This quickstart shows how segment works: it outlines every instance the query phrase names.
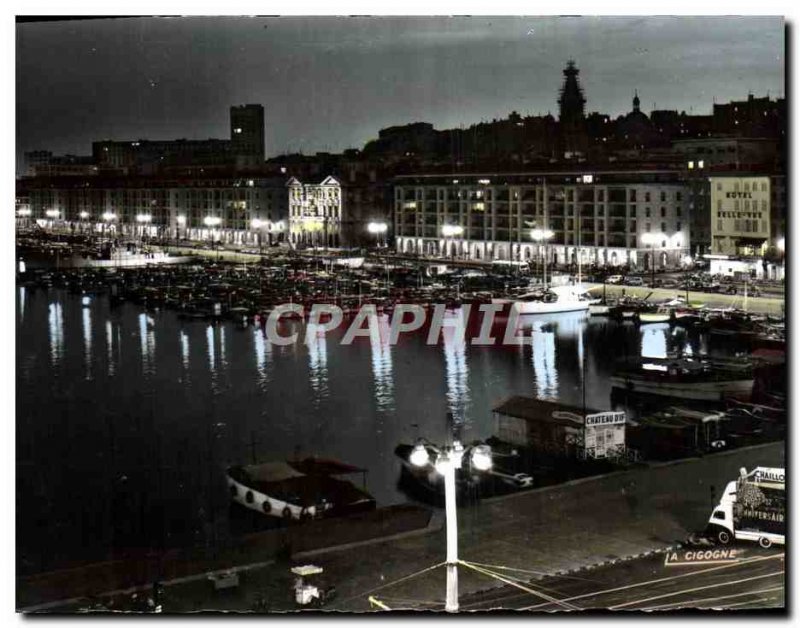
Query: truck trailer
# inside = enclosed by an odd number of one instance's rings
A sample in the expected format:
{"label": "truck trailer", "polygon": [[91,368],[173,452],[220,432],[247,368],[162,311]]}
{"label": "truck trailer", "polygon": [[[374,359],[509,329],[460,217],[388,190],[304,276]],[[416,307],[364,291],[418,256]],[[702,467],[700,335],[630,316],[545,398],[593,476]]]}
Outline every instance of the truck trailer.
{"label": "truck trailer", "polygon": [[740,469],[740,476],[736,481],[728,482],[718,505],[714,508],[708,523],[707,533],[723,546],[735,540],[757,541],[761,547],[768,548],[774,544],[785,545],[785,468],[758,467],[749,473],[744,468]]}

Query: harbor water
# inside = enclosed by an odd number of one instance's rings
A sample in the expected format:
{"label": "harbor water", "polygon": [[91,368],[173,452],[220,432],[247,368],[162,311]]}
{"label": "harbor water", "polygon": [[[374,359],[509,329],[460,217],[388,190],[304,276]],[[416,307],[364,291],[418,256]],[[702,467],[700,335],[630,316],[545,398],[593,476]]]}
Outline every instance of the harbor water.
{"label": "harbor water", "polygon": [[[367,487],[382,507],[408,499],[397,487],[400,465],[393,452],[396,445],[422,436],[439,443],[448,435],[447,414],[462,424],[465,441],[492,436],[492,408],[511,395],[528,395],[601,410],[610,408],[609,376],[616,360],[636,356],[666,357],[667,352],[708,353],[707,338],[667,324],[637,326],[588,317],[582,313],[537,316],[526,322],[532,344],[518,347],[479,347],[445,334],[443,342],[429,347],[423,335],[406,337],[392,347],[387,337],[359,338],[351,345],[340,344],[344,329],[286,346],[271,346],[259,327],[179,320],[174,311],[147,312],[131,302],[112,308],[106,296],[84,297],[60,289],[17,286],[16,290],[17,440],[17,526],[18,572],[29,573],[76,561],[106,559],[111,548],[161,548],[191,544],[213,546],[232,535],[224,473],[226,465],[313,455],[334,458],[368,469]],[[388,331],[388,317],[380,317],[381,325]]]}

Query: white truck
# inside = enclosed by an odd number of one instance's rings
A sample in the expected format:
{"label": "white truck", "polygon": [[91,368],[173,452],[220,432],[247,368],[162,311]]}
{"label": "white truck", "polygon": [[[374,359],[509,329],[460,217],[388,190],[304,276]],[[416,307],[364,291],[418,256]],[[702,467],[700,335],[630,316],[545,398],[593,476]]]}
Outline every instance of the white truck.
{"label": "white truck", "polygon": [[728,483],[718,505],[714,509],[709,520],[707,533],[721,544],[725,545],[734,540],[744,540],[757,541],[761,547],[768,548],[774,544],[785,545],[785,518],[786,514],[785,481],[785,468],[758,467],[749,473],[744,468],[740,468],[740,477],[736,480]]}

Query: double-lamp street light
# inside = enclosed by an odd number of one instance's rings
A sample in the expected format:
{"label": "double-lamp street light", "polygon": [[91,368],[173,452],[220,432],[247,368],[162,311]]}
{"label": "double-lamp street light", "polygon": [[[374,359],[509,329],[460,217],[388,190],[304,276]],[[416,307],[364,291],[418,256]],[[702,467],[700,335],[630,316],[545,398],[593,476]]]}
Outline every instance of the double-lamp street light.
{"label": "double-lamp street light", "polygon": [[655,288],[655,266],[656,262],[655,257],[655,243],[664,236],[659,234],[647,232],[642,235],[642,242],[647,245],[650,244],[651,254],[650,264],[651,270],[651,288]]}
{"label": "double-lamp street light", "polygon": [[379,249],[381,245],[381,236],[387,232],[388,226],[386,222],[378,221],[376,222],[370,222],[367,226],[368,232],[376,236],[376,244]]}
{"label": "double-lamp street light", "polygon": [[[443,225],[441,229],[443,237],[450,238],[454,241],[459,236],[463,235],[464,231],[463,227],[459,225]],[[455,250],[453,250],[453,257],[455,257]]]}
{"label": "double-lamp street light", "polygon": [[420,439],[409,454],[409,461],[413,466],[424,467],[430,463],[432,453],[435,457],[433,463],[434,469],[444,478],[447,546],[446,566],[447,572],[446,597],[445,611],[457,612],[459,607],[458,600],[458,577],[457,573],[458,555],[456,496],[456,470],[461,468],[463,460],[467,457],[471,469],[483,472],[492,469],[492,452],[488,445],[478,443],[465,448],[460,441],[456,440],[450,446],[438,447]]}
{"label": "double-lamp street light", "polygon": [[539,245],[544,244],[543,267],[543,284],[545,287],[547,282],[546,277],[547,260],[548,254],[547,244],[554,236],[554,231],[547,229],[535,228],[530,231],[531,238]]}

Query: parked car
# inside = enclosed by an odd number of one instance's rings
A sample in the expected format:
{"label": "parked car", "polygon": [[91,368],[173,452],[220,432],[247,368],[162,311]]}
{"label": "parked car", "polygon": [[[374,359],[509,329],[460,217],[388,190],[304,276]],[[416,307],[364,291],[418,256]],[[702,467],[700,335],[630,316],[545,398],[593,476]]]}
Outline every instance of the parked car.
{"label": "parked car", "polygon": [[644,281],[641,277],[636,276],[632,277],[626,277],[623,284],[630,286],[644,286]]}
{"label": "parked car", "polygon": [[619,284],[623,282],[623,276],[621,275],[611,275],[606,278],[606,283],[611,284]]}

